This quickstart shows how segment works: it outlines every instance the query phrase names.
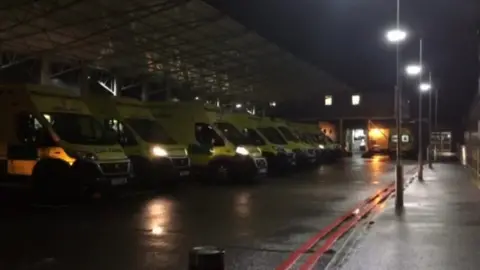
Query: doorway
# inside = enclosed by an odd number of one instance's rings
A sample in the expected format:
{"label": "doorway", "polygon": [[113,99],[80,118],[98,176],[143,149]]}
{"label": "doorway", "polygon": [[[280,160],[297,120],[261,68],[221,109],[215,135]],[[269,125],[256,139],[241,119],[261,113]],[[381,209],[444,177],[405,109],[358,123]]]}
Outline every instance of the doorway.
{"label": "doorway", "polygon": [[445,131],[441,132],[432,132],[431,137],[431,142],[432,146],[436,153],[451,153],[452,151],[452,133],[448,131]]}
{"label": "doorway", "polygon": [[351,146],[351,151],[353,154],[357,154],[365,152],[367,149],[366,142],[367,138],[365,129],[353,129],[350,131],[351,135],[349,139],[349,143]]}

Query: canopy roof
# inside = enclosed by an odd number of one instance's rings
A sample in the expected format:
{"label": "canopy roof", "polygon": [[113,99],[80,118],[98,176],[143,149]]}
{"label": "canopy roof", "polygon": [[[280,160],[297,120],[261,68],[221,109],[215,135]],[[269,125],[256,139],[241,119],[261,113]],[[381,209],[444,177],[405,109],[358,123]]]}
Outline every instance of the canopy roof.
{"label": "canopy roof", "polygon": [[258,35],[202,1],[160,0],[46,0],[39,1],[24,0],[7,0],[0,5],[0,27],[1,51],[12,51],[33,57],[38,57],[46,55],[66,61],[83,61],[96,68],[104,69],[131,78],[147,76],[152,79],[170,77],[183,84],[187,84],[192,90],[211,95],[231,95],[251,98],[280,100],[338,91],[350,91],[349,87],[317,68],[301,60]]}

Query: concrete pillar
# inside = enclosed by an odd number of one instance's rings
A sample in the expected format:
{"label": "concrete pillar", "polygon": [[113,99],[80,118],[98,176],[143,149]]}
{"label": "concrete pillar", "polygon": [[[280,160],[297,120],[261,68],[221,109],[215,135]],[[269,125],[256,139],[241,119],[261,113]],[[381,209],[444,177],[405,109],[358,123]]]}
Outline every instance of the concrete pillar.
{"label": "concrete pillar", "polygon": [[185,81],[187,84],[190,82],[190,78],[189,76],[188,69],[184,66],[182,69],[182,73]]}
{"label": "concrete pillar", "polygon": [[40,75],[40,84],[45,85],[52,85],[51,78],[50,59],[46,56],[42,56],[41,60]]}
{"label": "concrete pillar", "polygon": [[366,140],[365,144],[366,146],[366,150],[367,152],[371,150],[372,148],[370,144],[369,133],[370,121],[368,118],[366,121],[366,122],[365,140]]}
{"label": "concrete pillar", "polygon": [[148,83],[146,82],[142,82],[141,87],[141,101],[148,101]]}
{"label": "concrete pillar", "polygon": [[168,73],[165,73],[164,83],[165,93],[166,93],[165,96],[167,101],[171,101],[173,98],[172,92],[171,81]]}
{"label": "concrete pillar", "polygon": [[345,147],[344,137],[345,137],[343,126],[343,119],[340,119],[339,122],[339,141],[341,146],[342,144],[342,147]]}
{"label": "concrete pillar", "polygon": [[89,83],[89,71],[88,66],[84,63],[81,64],[80,72],[80,76],[79,80],[80,84],[80,91],[81,95],[88,95],[90,90]]}

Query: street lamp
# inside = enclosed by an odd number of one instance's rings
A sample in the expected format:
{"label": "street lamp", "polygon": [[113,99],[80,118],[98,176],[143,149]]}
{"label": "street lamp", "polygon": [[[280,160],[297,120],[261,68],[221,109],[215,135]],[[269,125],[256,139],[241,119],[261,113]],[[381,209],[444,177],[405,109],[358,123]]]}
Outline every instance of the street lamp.
{"label": "street lamp", "polygon": [[[422,92],[427,90],[423,90],[423,89],[427,89],[431,87],[423,83],[422,72],[420,72],[418,78],[418,84],[420,89],[419,98],[419,125],[418,129],[419,133],[419,141],[418,146],[419,144],[418,161],[418,179],[423,182],[423,133],[422,128],[423,124],[423,120],[422,113],[423,115],[422,102]],[[420,39],[419,44],[419,60],[420,66],[423,66],[423,41],[424,40]]]}
{"label": "street lamp", "polygon": [[[406,31],[401,29],[400,24],[400,0],[396,0],[396,25],[395,29],[390,30],[386,33],[385,37],[388,42],[396,45],[396,73],[395,96],[395,106],[396,110],[395,112],[396,124],[397,138],[401,138],[401,128],[402,114],[401,110],[402,104],[401,98],[402,96],[401,92],[402,92],[400,81],[400,44],[404,42],[408,35]],[[403,169],[401,159],[401,147],[400,140],[397,140],[396,149],[396,180],[395,184],[396,188],[395,205],[396,210],[399,214],[403,211],[404,205],[404,197],[403,191],[404,187],[403,180]]]}
{"label": "street lamp", "polygon": [[[434,91],[432,83],[432,75],[430,71],[429,76],[429,83],[431,90],[429,90],[429,121],[428,119],[429,124],[429,128],[428,147],[428,153],[427,157],[428,165],[430,169],[433,169],[432,160],[432,154],[433,156],[432,147],[432,139],[431,141],[432,135],[432,91]],[[435,95],[437,92],[438,91],[435,91]],[[435,152],[436,154],[436,150],[435,148]]]}
{"label": "street lamp", "polygon": [[422,92],[426,92],[430,91],[432,87],[430,83],[428,82],[424,82],[419,85],[419,90]]}
{"label": "street lamp", "polygon": [[414,77],[412,76],[417,76],[421,74],[423,70],[423,67],[421,65],[417,64],[411,64],[407,66],[406,65],[405,71],[407,74],[408,75]]}
{"label": "street lamp", "polygon": [[423,82],[422,78],[423,72],[423,41],[424,40],[420,39],[419,44],[419,64],[408,65],[406,68],[406,73],[411,77],[418,77],[418,88],[420,91],[419,95],[418,120],[418,178],[420,181],[423,180],[423,152],[422,147],[423,149],[422,142],[423,138],[422,125],[423,120],[422,117],[422,92],[428,92],[431,88],[431,83]]}
{"label": "street lamp", "polygon": [[418,178],[420,181],[423,180],[423,154],[422,147],[423,149],[422,142],[423,138],[422,125],[423,120],[422,117],[422,92],[428,92],[431,88],[431,83],[423,82],[422,78],[424,66],[423,68],[423,41],[424,40],[420,39],[419,46],[419,64],[414,64],[408,65],[405,69],[406,73],[411,77],[418,77],[418,88],[420,91],[419,95],[418,131]]}
{"label": "street lamp", "polygon": [[388,41],[395,44],[403,42],[407,37],[407,32],[397,27],[398,28],[387,31],[385,36]]}

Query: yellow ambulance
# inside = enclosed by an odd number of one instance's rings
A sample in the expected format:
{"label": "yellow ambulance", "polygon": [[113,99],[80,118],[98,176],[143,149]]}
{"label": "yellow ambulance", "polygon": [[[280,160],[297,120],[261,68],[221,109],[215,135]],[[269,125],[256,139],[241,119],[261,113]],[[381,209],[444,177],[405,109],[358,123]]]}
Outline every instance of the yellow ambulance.
{"label": "yellow ambulance", "polygon": [[127,184],[131,175],[130,162],[116,139],[114,133],[108,131],[92,114],[81,98],[65,89],[41,85],[23,85],[7,86],[0,86],[0,120],[3,130],[0,135],[1,184],[5,185],[26,186],[33,187],[36,194],[42,197],[65,198],[79,195],[86,191],[104,187],[121,186]]}
{"label": "yellow ambulance", "polygon": [[303,142],[293,133],[291,129],[285,121],[281,119],[275,119],[267,117],[263,117],[258,127],[272,127],[277,130],[281,135],[287,142],[287,146],[292,149],[295,154],[298,166],[306,166],[313,165],[317,163],[317,151],[318,147],[315,147],[307,143]]}
{"label": "yellow ambulance", "polygon": [[296,166],[296,160],[295,155],[291,149],[287,147],[288,143],[275,128],[269,127],[258,127],[262,120],[260,117],[259,117],[245,113],[235,112],[230,112],[222,114],[222,119],[232,124],[248,138],[252,144],[260,148],[263,156],[267,159],[270,173],[282,173],[290,170]]}
{"label": "yellow ambulance", "polygon": [[249,143],[246,137],[233,127],[227,123],[217,122],[218,107],[207,105],[200,101],[194,101],[192,102],[150,102],[149,107],[155,116],[173,137],[177,142],[187,145],[192,164],[192,168],[206,176],[210,180],[225,182],[225,181],[232,180],[243,182],[248,182],[259,179],[267,173],[268,168],[267,161],[263,158],[260,150],[255,146]]}
{"label": "yellow ambulance", "polygon": [[163,186],[162,184],[174,184],[190,175],[190,161],[186,147],[176,142],[168,133],[165,129],[155,118],[150,110],[145,103],[135,99],[124,97],[102,96],[85,96],[88,105],[97,118],[108,128],[115,131],[118,141],[131,161],[136,182],[141,185],[153,188]]}

